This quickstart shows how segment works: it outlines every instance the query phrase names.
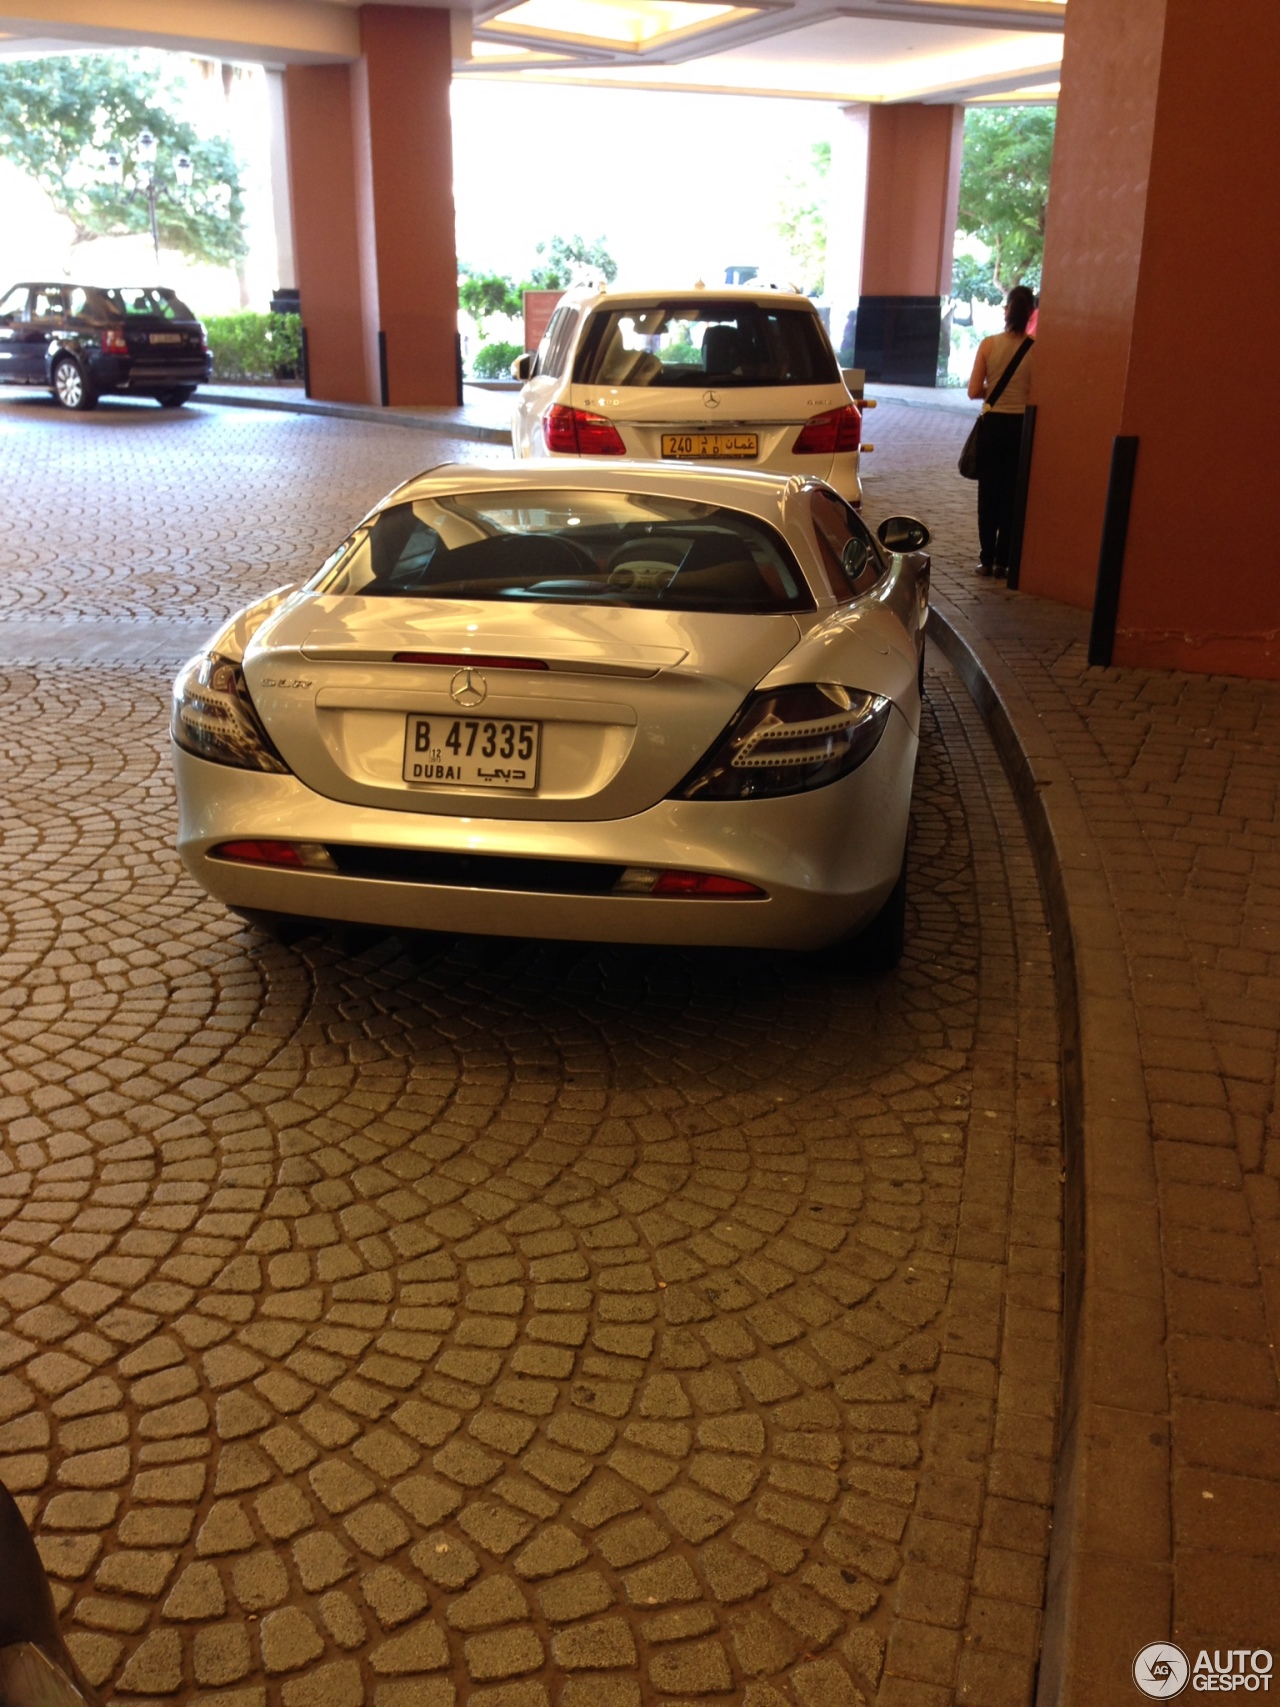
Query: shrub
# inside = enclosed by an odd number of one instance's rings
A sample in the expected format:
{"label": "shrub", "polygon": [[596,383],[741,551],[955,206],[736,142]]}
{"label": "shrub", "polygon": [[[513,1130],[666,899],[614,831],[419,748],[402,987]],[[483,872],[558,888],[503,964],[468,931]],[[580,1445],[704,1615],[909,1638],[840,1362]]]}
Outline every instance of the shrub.
{"label": "shrub", "polygon": [[490,379],[509,378],[512,362],[524,352],[522,346],[511,342],[499,342],[482,346],[473,359],[473,376],[479,379]]}
{"label": "shrub", "polygon": [[204,321],[207,337],[214,356],[213,377],[216,382],[264,382],[297,377],[301,370],[301,318],[295,314],[282,315],[244,311],[233,315],[208,317]]}

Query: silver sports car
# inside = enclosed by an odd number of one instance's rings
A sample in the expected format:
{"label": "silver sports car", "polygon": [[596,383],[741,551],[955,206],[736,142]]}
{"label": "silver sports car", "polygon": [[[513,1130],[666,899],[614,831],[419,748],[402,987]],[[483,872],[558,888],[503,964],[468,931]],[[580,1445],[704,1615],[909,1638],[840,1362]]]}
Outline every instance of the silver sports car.
{"label": "silver sports car", "polygon": [[183,862],[209,893],[261,922],[297,916],[443,931],[626,942],[815,949],[856,938],[862,964],[893,965],[902,949],[908,812],[918,742],[929,530],[906,516],[882,524],[878,541],[835,490],[813,478],[604,460],[440,467],[408,482],[379,503],[304,586],[281,589],[235,616],[176,679],[172,720]]}

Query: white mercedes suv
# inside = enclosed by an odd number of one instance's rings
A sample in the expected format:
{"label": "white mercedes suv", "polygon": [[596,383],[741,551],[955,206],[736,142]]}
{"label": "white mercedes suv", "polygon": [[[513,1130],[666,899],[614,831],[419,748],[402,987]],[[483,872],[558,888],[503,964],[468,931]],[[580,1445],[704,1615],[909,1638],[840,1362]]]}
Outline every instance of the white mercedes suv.
{"label": "white mercedes suv", "polygon": [[598,289],[568,291],[557,307],[538,351],[518,358],[512,373],[523,381],[511,432],[516,456],[624,457],[655,462],[700,462],[820,478],[853,503],[860,503],[859,456],[862,414],[845,383],[822,321],[806,296],[770,290],[700,286],[686,290],[627,292]]}

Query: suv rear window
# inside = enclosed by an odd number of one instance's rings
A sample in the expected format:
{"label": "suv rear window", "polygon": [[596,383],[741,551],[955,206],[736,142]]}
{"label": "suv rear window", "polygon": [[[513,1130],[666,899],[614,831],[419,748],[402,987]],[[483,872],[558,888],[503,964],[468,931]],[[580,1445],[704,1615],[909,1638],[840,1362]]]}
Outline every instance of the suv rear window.
{"label": "suv rear window", "polygon": [[390,506],[354,534],[311,581],[312,590],[329,595],[389,596],[423,599],[545,602],[729,613],[768,613],[814,609],[813,595],[786,544],[766,523],[734,510],[672,498],[631,493],[571,490],[467,493]]}
{"label": "suv rear window", "polygon": [[87,311],[94,316],[137,318],[159,318],[169,320],[195,320],[191,310],[173,291],[155,287],[132,287],[104,289],[89,286],[84,292]]}
{"label": "suv rear window", "polygon": [[607,386],[735,388],[838,383],[840,377],[835,358],[817,315],[806,309],[758,303],[708,300],[702,297],[597,309],[585,332],[573,375],[575,383]]}

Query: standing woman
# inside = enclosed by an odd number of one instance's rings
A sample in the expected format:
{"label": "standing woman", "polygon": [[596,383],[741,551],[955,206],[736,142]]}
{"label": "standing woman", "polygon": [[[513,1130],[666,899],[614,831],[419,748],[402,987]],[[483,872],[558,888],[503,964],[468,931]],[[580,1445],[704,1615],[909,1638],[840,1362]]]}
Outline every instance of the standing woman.
{"label": "standing woman", "polygon": [[1023,285],[1010,290],[1005,307],[1005,332],[983,339],[978,348],[968,388],[969,398],[985,400],[978,445],[978,520],[981,559],[976,572],[983,576],[1003,576],[1007,573],[1024,411],[1029,401],[1033,350],[1029,347],[1027,325],[1035,305],[1033,293]]}

